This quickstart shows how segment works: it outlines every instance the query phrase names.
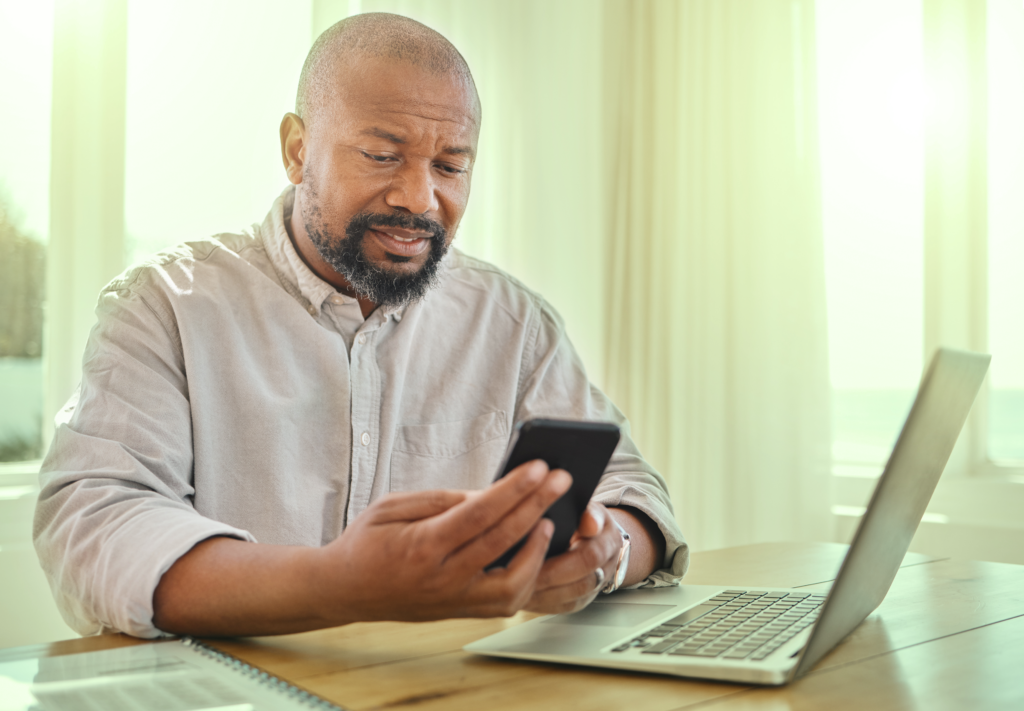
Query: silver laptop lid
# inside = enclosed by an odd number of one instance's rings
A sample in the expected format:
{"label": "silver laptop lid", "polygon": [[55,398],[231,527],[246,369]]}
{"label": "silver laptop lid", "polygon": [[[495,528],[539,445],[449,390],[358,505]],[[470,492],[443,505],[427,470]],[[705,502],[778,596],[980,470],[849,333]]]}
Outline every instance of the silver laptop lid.
{"label": "silver laptop lid", "polygon": [[810,670],[818,661],[861,623],[881,602],[893,581],[956,442],[988,369],[992,356],[939,348],[924,376],[910,412],[855,535],[829,596],[793,674],[797,677]]}

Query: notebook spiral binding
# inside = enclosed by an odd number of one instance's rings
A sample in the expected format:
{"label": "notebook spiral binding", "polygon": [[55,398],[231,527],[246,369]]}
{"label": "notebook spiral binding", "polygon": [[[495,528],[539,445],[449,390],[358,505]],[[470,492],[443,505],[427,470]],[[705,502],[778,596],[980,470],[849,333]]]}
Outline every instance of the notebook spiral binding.
{"label": "notebook spiral binding", "polygon": [[191,637],[182,637],[182,643],[207,657],[223,664],[264,686],[271,688],[312,709],[323,711],[346,711],[346,710],[324,699],[291,684],[277,677],[250,665],[232,656],[207,645]]}

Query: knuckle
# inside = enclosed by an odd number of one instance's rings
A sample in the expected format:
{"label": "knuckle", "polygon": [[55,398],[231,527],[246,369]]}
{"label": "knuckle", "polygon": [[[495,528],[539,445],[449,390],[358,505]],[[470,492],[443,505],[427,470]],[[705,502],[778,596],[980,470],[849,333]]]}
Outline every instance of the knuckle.
{"label": "knuckle", "polygon": [[490,525],[492,517],[490,514],[491,508],[485,505],[472,507],[463,514],[463,521],[465,526],[470,530],[484,530]]}
{"label": "knuckle", "polygon": [[423,493],[423,496],[426,502],[431,508],[440,509],[444,508],[450,501],[450,493],[443,490],[431,490]]}

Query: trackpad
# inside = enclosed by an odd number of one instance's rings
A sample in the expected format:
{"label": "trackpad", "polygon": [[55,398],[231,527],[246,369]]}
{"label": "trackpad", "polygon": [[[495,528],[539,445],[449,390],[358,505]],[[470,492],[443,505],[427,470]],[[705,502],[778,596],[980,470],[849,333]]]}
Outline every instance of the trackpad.
{"label": "trackpad", "polygon": [[545,620],[540,624],[563,624],[620,627],[632,627],[673,609],[676,605],[663,605],[640,603],[623,603],[605,602],[592,604],[580,611],[568,614],[557,615]]}

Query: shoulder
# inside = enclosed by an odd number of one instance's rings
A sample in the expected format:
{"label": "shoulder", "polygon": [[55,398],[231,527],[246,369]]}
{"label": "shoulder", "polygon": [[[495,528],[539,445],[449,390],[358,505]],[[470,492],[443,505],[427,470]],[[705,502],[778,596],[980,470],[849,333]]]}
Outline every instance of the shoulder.
{"label": "shoulder", "polygon": [[101,292],[101,299],[106,294],[116,292],[122,296],[160,292],[176,294],[192,291],[198,273],[205,271],[230,273],[233,269],[244,269],[254,261],[266,261],[263,243],[253,231],[239,233],[224,233],[205,239],[183,243],[156,253],[131,266],[108,283]]}
{"label": "shoulder", "polygon": [[542,296],[515,277],[493,264],[466,254],[459,249],[452,249],[447,260],[447,268],[441,290],[457,297],[473,297],[503,311],[515,320],[547,322],[559,329],[563,326],[561,319],[557,312]]}

